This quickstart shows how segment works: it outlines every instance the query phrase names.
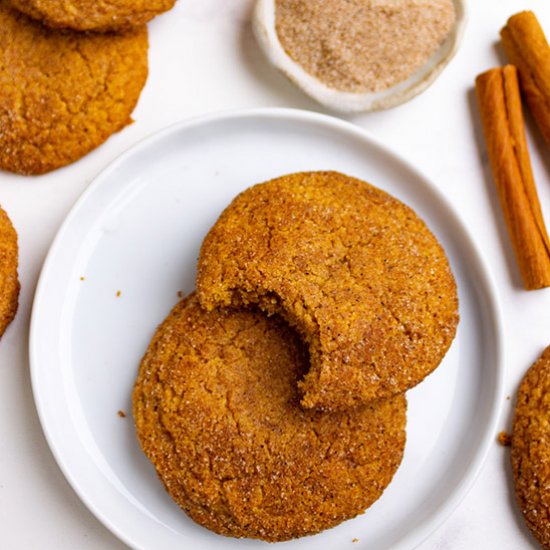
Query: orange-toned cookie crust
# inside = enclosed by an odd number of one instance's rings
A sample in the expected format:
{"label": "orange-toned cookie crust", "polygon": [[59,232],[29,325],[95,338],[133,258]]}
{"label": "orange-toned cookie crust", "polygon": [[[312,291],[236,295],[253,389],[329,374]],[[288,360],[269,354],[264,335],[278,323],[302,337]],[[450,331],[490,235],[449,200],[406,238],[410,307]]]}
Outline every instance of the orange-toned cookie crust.
{"label": "orange-toned cookie crust", "polygon": [[526,374],[519,388],[513,427],[511,457],[515,488],[516,500],[530,530],[544,548],[550,549],[550,345]]}
{"label": "orange-toned cookie crust", "polygon": [[49,29],[21,14],[0,0],[0,169],[23,174],[41,174],[75,161],[101,144],[112,134],[131,122],[130,115],[136,104],[147,77],[148,67],[147,56],[148,44],[147,29],[143,26],[131,32],[119,35],[86,34],[69,31],[57,31]]}
{"label": "orange-toned cookie crust", "polygon": [[299,403],[297,382],[308,366],[307,350],[297,335],[282,319],[251,310],[218,310],[208,313],[201,308],[195,296],[191,295],[178,304],[157,331],[142,362],[133,394],[134,416],[139,441],[172,498],[198,523],[222,535],[280,541],[315,533],[360,514],[382,494],[401,462],[405,442],[406,400],[401,396],[348,412],[328,413],[304,410]]}
{"label": "orange-toned cookie crust", "polygon": [[34,0],[8,0],[13,7],[51,27],[73,29],[79,31],[94,31],[98,32],[121,31],[145,24],[155,16],[172,8],[176,0]]}
{"label": "orange-toned cookie crust", "polygon": [[0,338],[9,324],[13,319],[16,313],[18,305],[18,299],[20,287],[17,270],[18,266],[18,239],[17,234],[6,212],[0,206]]}
{"label": "orange-toned cookie crust", "polygon": [[458,321],[458,302],[456,285],[443,249],[424,223],[409,207],[372,185],[336,172],[308,172],[288,175],[247,189],[229,205],[206,237],[200,252],[197,283],[199,299],[204,308],[258,304],[265,312],[282,314],[298,330],[309,345],[311,367],[301,384],[303,406],[330,409],[344,408],[401,393],[417,384],[439,365],[454,337]]}

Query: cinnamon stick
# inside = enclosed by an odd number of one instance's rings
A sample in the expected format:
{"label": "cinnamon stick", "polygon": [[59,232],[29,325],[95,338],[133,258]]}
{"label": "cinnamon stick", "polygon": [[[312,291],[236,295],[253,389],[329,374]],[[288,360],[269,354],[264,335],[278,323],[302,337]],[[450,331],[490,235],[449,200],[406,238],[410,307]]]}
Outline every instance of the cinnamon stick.
{"label": "cinnamon stick", "polygon": [[516,257],[526,290],[532,290],[550,286],[550,241],[545,226],[532,171],[526,139],[517,72],[515,66],[509,65],[502,68],[493,69],[478,76],[476,80],[476,91],[489,158],[501,205]]}
{"label": "cinnamon stick", "polygon": [[534,13],[530,11],[524,11],[510,17],[506,25],[500,32],[502,43],[510,62],[518,68],[520,84],[523,95],[546,141],[550,144],[550,47],[539,22]]}

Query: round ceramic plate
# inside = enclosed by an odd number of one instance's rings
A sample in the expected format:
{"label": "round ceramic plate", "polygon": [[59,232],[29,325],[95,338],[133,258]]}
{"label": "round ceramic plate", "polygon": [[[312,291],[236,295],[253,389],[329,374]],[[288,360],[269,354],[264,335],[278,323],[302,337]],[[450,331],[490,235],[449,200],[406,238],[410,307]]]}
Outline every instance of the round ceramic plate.
{"label": "round ceramic plate", "polygon": [[265,548],[265,543],[221,537],[193,523],[168,497],[136,441],[131,413],[131,392],[139,362],[155,329],[178,300],[178,293],[189,293],[194,287],[196,260],[203,237],[232,198],[250,185],[287,173],[308,170],[338,170],[373,183],[413,207],[436,234],[449,256],[459,289],[461,321],[456,339],[441,366],[423,383],[409,393],[408,438],[403,465],[382,497],[364,515],[318,535],[284,543],[286,549],[411,549],[440,524],[469,489],[495,436],[495,426],[503,391],[501,356],[501,325],[491,280],[469,235],[443,196],[419,172],[353,125],[318,114],[288,110],[255,110],[206,117],[172,126],[131,149],[100,174],[76,204],[57,235],[42,272],[33,308],[30,347],[33,388],[39,414],[49,444],[64,474],[91,511],[120,538],[134,548],[195,549]]}

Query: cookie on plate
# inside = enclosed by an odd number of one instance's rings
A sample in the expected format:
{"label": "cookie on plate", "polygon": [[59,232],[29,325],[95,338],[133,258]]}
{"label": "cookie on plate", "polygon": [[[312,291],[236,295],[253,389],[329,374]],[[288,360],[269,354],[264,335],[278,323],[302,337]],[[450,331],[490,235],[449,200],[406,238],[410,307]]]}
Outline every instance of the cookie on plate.
{"label": "cookie on plate", "polygon": [[159,14],[169,10],[175,5],[175,0],[31,0],[8,0],[11,5],[29,16],[51,27],[73,29],[79,31],[96,31],[101,32],[126,30],[144,24]]}
{"label": "cookie on plate", "polygon": [[247,189],[229,205],[205,238],[200,253],[197,282],[199,299],[204,308],[258,304],[265,312],[282,314],[298,330],[309,345],[311,368],[300,383],[303,406],[336,410],[401,393],[417,384],[438,366],[454,338],[458,320],[458,302],[456,285],[443,249],[422,220],[406,205],[374,186],[336,172],[307,172],[288,175]]}
{"label": "cookie on plate", "polygon": [[358,515],[380,497],[400,464],[405,443],[406,399],[402,396],[350,411],[331,414],[303,409],[298,402],[297,381],[308,367],[307,350],[295,332],[280,318],[267,316],[256,310],[218,310],[207,312],[201,308],[196,297],[192,295],[178,304],[157,331],[141,364],[133,395],[133,409],[138,439],[170,495],[196,522],[222,535],[280,541],[315,533]]}
{"label": "cookie on plate", "polygon": [[6,328],[13,319],[16,313],[18,305],[18,299],[20,287],[17,270],[18,264],[18,241],[17,234],[6,212],[0,206],[0,338]]}
{"label": "cookie on plate", "polygon": [[511,455],[516,497],[520,509],[530,530],[544,548],[550,549],[550,345],[527,372],[519,388],[513,426]]}
{"label": "cookie on plate", "polygon": [[81,33],[48,29],[8,6],[4,0],[0,0],[0,169],[23,174],[41,174],[75,161],[102,143],[112,134],[131,122],[130,115],[136,104],[147,77],[148,67],[147,57],[148,43],[146,26],[121,35],[88,35]]}

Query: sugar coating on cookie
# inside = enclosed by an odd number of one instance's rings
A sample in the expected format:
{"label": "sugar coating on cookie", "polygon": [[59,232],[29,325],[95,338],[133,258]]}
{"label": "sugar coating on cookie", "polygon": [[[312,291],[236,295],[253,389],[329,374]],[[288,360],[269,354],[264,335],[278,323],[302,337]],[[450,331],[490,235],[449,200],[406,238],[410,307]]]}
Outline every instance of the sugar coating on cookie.
{"label": "sugar coating on cookie", "polygon": [[296,383],[308,366],[307,350],[297,335],[282,319],[253,310],[203,310],[192,294],[178,304],[157,331],[141,364],[133,395],[133,411],[139,441],[170,495],[194,521],[222,535],[280,541],[315,533],[358,515],[379,498],[400,464],[405,444],[406,400],[401,396],[351,411],[334,413],[306,410],[300,406]]}
{"label": "sugar coating on cookie", "polygon": [[13,7],[51,27],[73,29],[79,31],[92,31],[101,32],[126,30],[146,23],[157,15],[171,9],[175,3],[175,0],[39,0],[7,0]]}
{"label": "sugar coating on cookie", "polygon": [[148,67],[147,59],[148,39],[145,26],[121,35],[94,35],[49,29],[21,14],[0,0],[0,169],[23,174],[41,174],[75,161],[102,143],[112,134],[131,122],[130,115],[136,104],[147,77]]}
{"label": "sugar coating on cookie", "polygon": [[454,338],[458,320],[458,302],[456,285],[443,249],[424,223],[409,207],[372,185],[336,172],[308,172],[288,175],[247,189],[228,206],[205,238],[200,253],[197,283],[199,299],[205,308],[257,304],[268,313],[279,313],[295,326],[309,345],[311,368],[300,383],[304,407],[342,408],[401,393],[417,384],[438,366]]}
{"label": "sugar coating on cookie", "polygon": [[0,338],[6,328],[13,319],[16,313],[18,305],[18,299],[20,287],[17,270],[18,266],[18,239],[17,234],[6,212],[0,206]]}
{"label": "sugar coating on cookie", "polygon": [[530,530],[544,548],[550,549],[550,345],[526,374],[519,388],[513,426],[511,456],[516,498],[520,509]]}

